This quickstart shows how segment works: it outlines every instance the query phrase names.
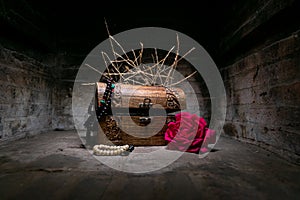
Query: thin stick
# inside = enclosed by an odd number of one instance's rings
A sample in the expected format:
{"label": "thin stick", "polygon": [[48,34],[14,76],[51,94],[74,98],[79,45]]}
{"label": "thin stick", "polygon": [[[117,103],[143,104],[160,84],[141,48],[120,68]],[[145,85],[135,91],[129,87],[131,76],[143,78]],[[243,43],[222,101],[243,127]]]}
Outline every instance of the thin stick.
{"label": "thin stick", "polygon": [[164,83],[162,81],[161,77],[161,73],[162,73],[160,69],[161,69],[162,66],[164,66],[163,72],[165,68],[164,61],[165,63],[165,61],[168,57],[171,51],[172,50],[176,47],[174,45],[173,47],[168,53],[162,63],[160,67],[158,68],[159,72],[159,77],[162,85],[164,85]]}
{"label": "thin stick", "polygon": [[[177,46],[176,55],[174,59],[174,61],[171,66],[174,68],[170,70],[174,70],[172,71],[172,75],[171,75],[173,78],[174,74],[174,73],[176,69],[178,63],[177,58],[178,60],[180,46],[179,37],[177,33],[176,34]],[[172,80],[170,81],[171,83],[172,85]]]}
{"label": "thin stick", "polygon": [[[138,73],[136,72],[128,72],[126,73],[121,73],[122,75],[125,74],[124,75],[128,74],[132,74],[132,75],[128,77],[124,77],[124,81],[125,81],[133,77]],[[141,71],[142,73],[149,76],[153,77],[154,75],[150,73],[144,72],[147,70],[142,71],[140,70],[139,73]],[[165,75],[161,75],[161,77],[168,77]]]}
{"label": "thin stick", "polygon": [[159,61],[158,56],[157,50],[155,47],[155,53],[156,63],[150,68],[151,70],[154,69],[155,66],[157,68],[154,70],[155,74],[152,79],[151,84],[154,84],[156,80],[157,75],[159,72],[158,68],[161,66],[159,65],[162,61],[163,63],[163,59]]}
{"label": "thin stick", "polygon": [[137,67],[136,66],[133,61],[128,58],[128,59],[123,58],[121,55],[115,52],[115,54],[119,57],[123,59],[124,60],[119,60],[115,62],[123,62],[124,61],[128,64],[133,67]]}
{"label": "thin stick", "polygon": [[[155,48],[156,62],[159,63],[160,63],[158,57],[157,49]],[[158,63],[157,67],[158,66],[156,70],[155,71],[157,75],[157,73],[160,74],[160,69],[159,71],[160,66]],[[156,79],[154,76],[152,83],[153,85],[154,83],[156,80]],[[160,80],[162,84],[161,76],[160,79]]]}
{"label": "thin stick", "polygon": [[157,48],[155,48],[155,53],[156,63],[160,62],[159,61],[158,57]]}
{"label": "thin stick", "polygon": [[[104,17],[104,20],[106,28],[109,38],[110,45],[112,50],[112,52],[115,52],[114,47],[112,41],[110,37],[111,35],[109,31],[108,25],[106,20]],[[118,64],[117,66],[114,66],[110,59],[109,59],[114,68],[117,69],[118,68]],[[113,53],[114,54],[114,60],[117,60],[117,58],[115,54]],[[122,83],[122,79],[120,76],[120,80]],[[109,58],[108,55],[107,57]]]}
{"label": "thin stick", "polygon": [[[115,52],[114,49],[114,47],[111,39],[111,35],[109,31],[108,25],[106,20],[104,17],[104,20],[106,28],[109,38],[111,48],[113,52]],[[114,54],[115,61],[117,59],[115,55]]]}
{"label": "thin stick", "polygon": [[126,70],[126,72],[127,74],[130,70],[131,69],[127,66],[125,66]]}
{"label": "thin stick", "polygon": [[134,86],[136,82],[137,83],[140,85],[144,85],[145,84],[138,81],[129,79],[131,80],[129,81],[133,81],[132,82]]}
{"label": "thin stick", "polygon": [[121,73],[113,73],[109,72],[111,73],[102,73],[104,74],[117,75],[121,75],[119,74],[123,75],[121,76],[131,74],[135,74],[135,72],[131,72]]}
{"label": "thin stick", "polygon": [[[186,53],[181,57],[178,59],[177,58],[177,63],[182,59],[185,57],[195,49],[195,47],[192,48]],[[171,66],[171,70],[169,72],[168,77],[170,77],[171,75],[172,69],[173,71],[173,66]],[[166,81],[164,86],[167,86],[165,87],[169,86],[168,81],[167,79]],[[170,78],[166,78],[168,79]]]}
{"label": "thin stick", "polygon": [[[127,54],[121,45],[114,37],[110,35],[109,37],[119,46],[123,53],[126,57],[127,59],[131,61]],[[136,66],[134,62],[133,62],[134,68]],[[116,53],[115,50],[114,53]]]}
{"label": "thin stick", "polygon": [[132,81],[133,83],[134,86],[135,84],[135,82],[141,85],[143,85],[145,84],[138,81],[130,79],[126,81]]}
{"label": "thin stick", "polygon": [[181,80],[175,83],[171,84],[166,87],[169,87],[174,86],[180,83],[189,78],[198,72],[196,71],[194,72],[188,76]]}
{"label": "thin stick", "polygon": [[144,75],[147,80],[147,83],[145,84],[150,85],[150,83],[152,79],[153,74],[151,73],[149,73],[145,72],[145,68],[143,67],[146,65],[141,65],[143,70],[141,70],[142,75]]}
{"label": "thin stick", "polygon": [[140,62],[138,63],[142,63],[143,47],[143,43],[140,42],[141,48],[139,56],[140,58]]}
{"label": "thin stick", "polygon": [[151,54],[153,64],[154,63],[156,63],[155,58],[153,54]]}
{"label": "thin stick", "polygon": [[95,83],[83,83],[80,85],[86,86],[95,85]]}
{"label": "thin stick", "polygon": [[142,78],[145,84],[146,85],[150,84],[149,83],[148,79],[144,72],[139,68],[141,67],[137,67],[138,72],[141,74],[141,78]]}
{"label": "thin stick", "polygon": [[138,60],[139,56],[137,57],[134,50],[132,48],[132,52],[134,57],[134,64],[136,61],[136,66],[138,66],[139,65]]}
{"label": "thin stick", "polygon": [[115,70],[119,73],[120,79],[124,78],[123,77],[119,70],[118,70],[117,66],[114,65],[114,63],[105,52],[101,52],[103,55],[107,57],[107,58],[110,62]]}
{"label": "thin stick", "polygon": [[172,64],[170,70],[168,74],[168,76],[165,81],[163,85],[165,86],[168,85],[169,81],[170,76],[171,78],[171,73],[173,78],[175,68],[176,68],[178,62],[177,61],[179,53],[179,38],[177,33],[176,35],[177,44],[176,55]]}
{"label": "thin stick", "polygon": [[144,74],[146,74],[150,76],[155,76],[153,74],[145,72],[145,69],[143,72],[140,68],[140,67],[135,68],[138,70],[134,73],[133,74],[133,75],[126,78],[123,80],[126,80],[135,76],[135,73],[142,72]]}
{"label": "thin stick", "polygon": [[86,63],[85,66],[86,66],[92,69],[97,72],[101,75],[104,75],[107,79],[108,77],[106,75],[95,68]]}
{"label": "thin stick", "polygon": [[174,45],[168,52],[166,56],[162,59],[162,64],[161,64],[159,68],[158,66],[158,69],[156,73],[156,74],[153,79],[152,83],[153,85],[156,80],[158,74],[159,76],[160,71],[161,70],[159,70],[161,66],[162,66],[169,55],[171,51],[176,47]]}
{"label": "thin stick", "polygon": [[[109,65],[108,65],[103,53],[101,53],[102,55],[102,59],[104,60],[106,67],[106,68],[109,74],[110,72],[109,67]],[[110,73],[109,75],[109,78],[111,78]]]}
{"label": "thin stick", "polygon": [[176,61],[178,62],[184,58],[190,53],[194,50],[195,50],[195,47],[192,48],[181,57]]}

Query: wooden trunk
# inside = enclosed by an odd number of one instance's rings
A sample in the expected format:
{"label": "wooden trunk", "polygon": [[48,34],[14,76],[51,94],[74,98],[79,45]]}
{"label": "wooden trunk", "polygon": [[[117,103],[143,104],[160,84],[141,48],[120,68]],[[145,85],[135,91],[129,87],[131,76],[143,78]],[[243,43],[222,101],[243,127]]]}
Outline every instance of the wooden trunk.
{"label": "wooden trunk", "polygon": [[[164,134],[167,128],[167,122],[175,120],[173,112],[186,108],[185,96],[183,91],[178,88],[167,88],[159,86],[143,86],[120,84],[115,84],[113,95],[111,99],[111,107],[112,111],[110,115],[98,117],[100,126],[106,137],[99,136],[98,143],[106,143],[107,139],[117,145],[132,144],[136,146],[149,146],[166,145],[164,138]],[[106,88],[106,84],[101,82],[97,82],[96,87],[96,111],[99,106]],[[151,114],[149,117],[149,110]]]}

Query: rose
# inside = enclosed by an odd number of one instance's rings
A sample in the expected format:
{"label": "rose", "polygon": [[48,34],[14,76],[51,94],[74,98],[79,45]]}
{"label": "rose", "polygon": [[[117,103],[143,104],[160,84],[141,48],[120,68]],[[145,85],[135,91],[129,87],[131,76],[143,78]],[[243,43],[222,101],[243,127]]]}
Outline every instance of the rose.
{"label": "rose", "polygon": [[207,124],[204,118],[200,117],[195,114],[192,114],[188,112],[182,112],[175,115],[175,122],[169,122],[168,127],[165,133],[165,140],[169,143],[166,149],[184,151],[194,153],[199,153],[200,150],[202,154],[203,153],[208,152],[208,144],[214,143],[216,142],[215,131],[207,127]]}

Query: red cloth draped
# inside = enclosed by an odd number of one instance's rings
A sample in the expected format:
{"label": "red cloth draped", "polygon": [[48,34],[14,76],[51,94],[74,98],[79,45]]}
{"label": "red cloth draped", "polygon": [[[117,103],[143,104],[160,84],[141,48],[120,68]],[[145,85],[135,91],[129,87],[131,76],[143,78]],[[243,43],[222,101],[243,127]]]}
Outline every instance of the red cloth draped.
{"label": "red cloth draped", "polygon": [[204,153],[209,151],[208,144],[212,144],[216,142],[216,135],[214,130],[208,128],[205,119],[194,114],[187,112],[182,112],[175,115],[176,122],[168,122],[168,127],[165,133],[165,140],[168,142],[167,149],[174,150],[184,151],[194,153],[200,153],[198,152]]}

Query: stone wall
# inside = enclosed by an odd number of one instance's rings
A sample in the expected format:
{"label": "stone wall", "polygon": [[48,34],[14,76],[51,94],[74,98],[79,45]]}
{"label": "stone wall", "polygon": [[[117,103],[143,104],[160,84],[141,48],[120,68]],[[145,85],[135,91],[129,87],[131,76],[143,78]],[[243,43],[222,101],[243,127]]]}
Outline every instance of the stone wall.
{"label": "stone wall", "polygon": [[300,30],[299,13],[300,2],[293,0],[271,0],[267,1],[241,2],[236,4],[229,17],[236,20],[227,20],[228,22],[224,27],[223,35],[220,44],[221,49],[219,62],[220,69],[226,89],[227,95],[227,111],[226,122],[223,130],[226,135],[245,142],[249,142],[267,149],[293,162],[300,163],[300,122],[300,43],[299,36]]}
{"label": "stone wall", "polygon": [[289,36],[276,41],[269,45],[262,48],[226,67],[221,70],[226,88],[228,104],[227,111],[226,122],[224,129],[225,134],[241,140],[253,143],[278,153],[283,156],[300,162],[300,131],[300,40],[299,31],[289,35]]}
{"label": "stone wall", "polygon": [[0,93],[1,91],[0,100],[0,141],[10,140],[43,132],[52,128],[52,105],[51,86],[52,82],[48,67],[40,62],[23,54],[13,50],[9,50],[0,45]]}
{"label": "stone wall", "polygon": [[5,47],[1,46],[0,57],[0,89],[1,93],[0,98],[0,141],[11,140],[52,130],[70,130],[75,128],[72,115],[72,95],[73,83],[82,58],[80,57],[59,54],[55,55],[45,55],[39,59],[32,56],[38,54],[15,50],[11,50]]}
{"label": "stone wall", "polygon": [[84,57],[81,56],[71,55],[63,53],[58,53],[55,57],[52,65],[56,66],[55,67],[53,73],[53,78],[56,80],[53,86],[52,99],[53,106],[52,113],[52,128],[55,130],[70,130],[75,128],[74,125],[72,111],[72,96],[73,84],[79,67]]}
{"label": "stone wall", "polygon": [[[187,97],[189,97],[195,95],[198,101],[191,102],[187,102],[188,106],[187,108],[190,112],[195,113],[199,112],[200,116],[204,118],[208,123],[210,122],[211,112],[211,103],[209,94],[208,89],[204,80],[200,74],[199,72],[188,79],[187,80],[192,90],[188,89],[182,88],[185,92],[185,96],[189,99],[187,100],[191,100],[192,99]],[[194,72],[198,70],[191,65],[192,64],[185,63],[181,65],[178,65],[176,69],[178,73],[182,75],[183,77],[187,77],[188,76]],[[181,84],[180,84],[175,87],[181,87]]]}

